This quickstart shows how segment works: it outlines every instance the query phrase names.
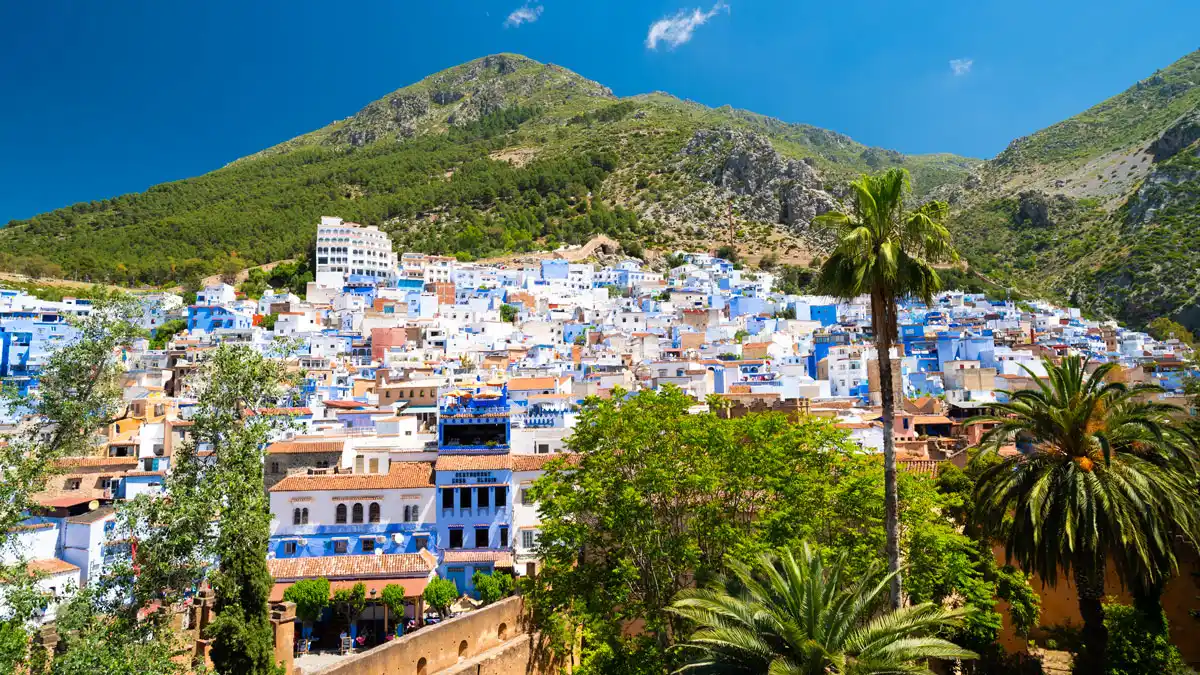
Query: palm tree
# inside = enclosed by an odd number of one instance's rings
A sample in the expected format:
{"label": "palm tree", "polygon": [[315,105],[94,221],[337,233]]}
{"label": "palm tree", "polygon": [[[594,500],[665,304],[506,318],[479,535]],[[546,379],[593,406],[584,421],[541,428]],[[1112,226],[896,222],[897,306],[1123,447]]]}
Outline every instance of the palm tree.
{"label": "palm tree", "polygon": [[900,607],[902,590],[899,547],[899,511],[894,440],[892,430],[894,411],[893,375],[890,352],[897,329],[896,300],[913,295],[929,304],[933,295],[941,289],[941,281],[932,264],[955,261],[957,256],[951,245],[949,232],[941,223],[948,210],[943,202],[928,202],[911,211],[905,209],[905,199],[911,191],[908,172],[898,168],[877,175],[865,175],[851,182],[850,213],[831,212],[818,217],[815,222],[820,226],[833,228],[839,237],[836,247],[821,267],[817,282],[819,292],[846,299],[869,295],[871,304],[871,319],[878,359],[884,438],[886,555],[892,577],[890,599],[892,608]]}
{"label": "palm tree", "polygon": [[735,560],[730,564],[734,579],[718,578],[705,588],[682,590],[668,610],[699,625],[682,647],[691,659],[679,672],[804,675],[930,672],[920,663],[929,658],[973,658],[977,655],[931,634],[960,622],[966,609],[946,609],[930,603],[880,611],[893,573],[881,574],[876,566],[855,580],[845,579],[845,553],[826,567],[821,555],[813,552],[805,542],[799,550],[799,560],[788,550],[778,557],[766,554],[750,565]]}
{"label": "palm tree", "polygon": [[996,424],[983,435],[977,461],[1013,441],[1033,444],[1030,452],[1003,459],[981,472],[976,484],[974,520],[986,534],[1005,541],[1006,556],[1053,585],[1061,574],[1072,573],[1083,623],[1083,672],[1104,672],[1107,635],[1102,604],[1107,563],[1113,564],[1123,584],[1143,600],[1155,604],[1163,583],[1177,572],[1174,544],[1179,534],[1194,547],[1200,541],[1193,456],[1195,443],[1170,417],[1180,410],[1152,399],[1162,389],[1151,385],[1130,386],[1106,381],[1116,364],[1103,364],[1088,375],[1088,361],[1072,355],[1057,365],[1049,359],[1042,360],[1049,377],[1043,381],[1027,368],[1039,388],[1015,392],[1008,402],[993,405],[991,413],[966,422]]}

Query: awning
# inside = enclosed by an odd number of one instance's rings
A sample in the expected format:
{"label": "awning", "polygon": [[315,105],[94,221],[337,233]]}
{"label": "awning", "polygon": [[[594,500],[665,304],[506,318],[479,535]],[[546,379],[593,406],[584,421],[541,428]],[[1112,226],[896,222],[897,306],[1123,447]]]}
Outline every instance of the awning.
{"label": "awning", "polygon": [[[356,580],[338,580],[330,582],[331,594],[339,590],[351,590],[356,583],[363,583],[365,587],[366,597],[370,601],[372,589],[376,591],[375,600],[381,600],[384,587],[391,585],[398,585],[405,588],[405,598],[416,598],[422,596],[425,588],[428,583],[428,578],[424,577],[416,578],[411,577],[407,578],[375,578]],[[280,582],[274,584],[270,596],[270,602],[281,602],[286,589],[292,586],[294,582]]]}

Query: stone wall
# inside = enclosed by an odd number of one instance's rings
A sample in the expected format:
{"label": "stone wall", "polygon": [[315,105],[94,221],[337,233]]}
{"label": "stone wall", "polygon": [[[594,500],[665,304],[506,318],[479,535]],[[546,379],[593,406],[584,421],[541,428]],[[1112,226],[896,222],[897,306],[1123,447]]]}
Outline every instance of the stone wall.
{"label": "stone wall", "polygon": [[493,675],[523,675],[533,671],[528,668],[532,651],[524,621],[522,599],[513,597],[397,639],[387,644],[349,658],[319,671],[320,675],[431,675],[466,666],[465,672]]}

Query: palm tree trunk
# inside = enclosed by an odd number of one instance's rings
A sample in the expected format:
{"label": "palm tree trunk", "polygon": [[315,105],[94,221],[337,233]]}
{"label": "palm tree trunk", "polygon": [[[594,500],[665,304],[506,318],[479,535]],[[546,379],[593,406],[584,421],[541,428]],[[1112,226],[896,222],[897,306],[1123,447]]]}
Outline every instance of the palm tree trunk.
{"label": "palm tree trunk", "polygon": [[1083,623],[1081,652],[1077,665],[1076,672],[1092,673],[1104,673],[1106,668],[1106,658],[1108,631],[1104,624],[1104,614],[1103,607],[1105,564],[1101,558],[1097,563],[1077,563],[1074,567],[1074,580],[1078,596],[1078,604]]}
{"label": "palm tree trunk", "polygon": [[893,573],[890,584],[890,606],[894,609],[900,608],[902,595],[902,582],[900,570],[899,535],[898,523],[899,511],[896,462],[893,424],[894,414],[893,375],[890,354],[895,307],[894,301],[884,293],[874,293],[872,299],[872,310],[880,385],[884,452],[886,557],[889,573]]}

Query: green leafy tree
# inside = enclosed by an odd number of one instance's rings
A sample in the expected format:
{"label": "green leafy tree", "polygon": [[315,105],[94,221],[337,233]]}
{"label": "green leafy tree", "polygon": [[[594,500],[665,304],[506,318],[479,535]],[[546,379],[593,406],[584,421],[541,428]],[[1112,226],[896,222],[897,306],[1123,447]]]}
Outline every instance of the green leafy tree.
{"label": "green leafy tree", "polygon": [[97,673],[116,675],[184,675],[190,671],[187,658],[194,647],[173,630],[167,611],[151,611],[142,616],[123,600],[128,596],[120,589],[130,578],[131,569],[120,568],[115,576],[108,576],[78,591],[58,607],[56,622],[60,642],[48,671],[54,675],[91,675]]}
{"label": "green leafy tree", "polygon": [[490,605],[512,594],[513,587],[513,579],[511,575],[497,572],[489,573],[478,571],[472,576],[472,582],[484,605]]}
{"label": "green leafy tree", "polygon": [[[820,292],[846,299],[870,296],[872,327],[878,356],[882,410],[881,418],[884,429],[892,428],[894,413],[893,375],[890,351],[897,332],[897,300],[911,295],[929,303],[942,286],[933,264],[955,260],[957,256],[950,244],[950,235],[942,222],[948,211],[943,202],[929,201],[910,211],[905,209],[905,200],[912,191],[907,170],[896,168],[880,174],[863,176],[851,182],[850,213],[830,212],[817,217],[816,225],[833,229],[839,238],[835,249],[821,267],[817,283]],[[900,571],[899,516],[894,439],[892,434],[884,433],[885,494],[887,502],[887,554],[891,584],[890,601],[893,608],[900,607],[902,584]]]}
{"label": "green leafy tree", "polygon": [[1171,419],[1178,409],[1147,397],[1162,390],[1153,385],[1128,386],[1106,380],[1117,364],[1102,364],[1089,375],[1087,361],[1071,355],[1058,364],[1046,358],[1043,363],[1049,377],[1043,381],[1029,371],[1039,388],[1015,392],[1008,403],[994,404],[993,413],[968,421],[996,425],[982,436],[980,458],[995,452],[1003,445],[1017,441],[1031,443],[1032,451],[998,461],[980,474],[975,491],[975,520],[988,534],[1004,541],[1007,556],[1052,585],[1063,575],[1072,573],[1083,623],[1082,648],[1078,663],[1087,672],[1105,672],[1108,635],[1104,622],[1105,569],[1113,563],[1120,579],[1146,605],[1157,606],[1163,583],[1177,571],[1176,542],[1178,536],[1194,548],[1200,539],[1200,525],[1192,466],[1193,440]]}
{"label": "green leafy tree", "polygon": [[729,566],[734,578],[713,580],[705,588],[681,590],[669,610],[698,626],[683,645],[688,656],[687,670],[705,673],[753,672],[778,674],[931,672],[922,667],[927,658],[971,659],[975,654],[937,636],[938,631],[958,625],[967,611],[947,609],[933,603],[923,603],[881,613],[876,611],[886,596],[890,574],[880,574],[875,566],[862,576],[846,573],[844,554],[828,563],[806,544],[799,547],[798,558],[790,549],[777,556],[765,554],[750,563],[734,560]]}
{"label": "green leafy tree", "polygon": [[[793,423],[783,414],[751,414],[728,420],[715,413],[690,414],[696,402],[673,387],[631,395],[616,391],[611,400],[587,400],[568,447],[576,453],[551,463],[534,486],[542,521],[537,550],[545,566],[525,593],[541,628],[564,648],[574,639],[561,631],[564,623],[583,627],[582,668],[589,673],[672,667],[672,641],[688,627],[665,610],[678,590],[723,572],[728,556],[753,558],[762,552],[808,540],[825,552],[847,552],[853,574],[865,573],[883,551],[883,474],[877,457],[863,453],[825,419],[805,418]],[[906,539],[935,526],[948,538],[964,539],[938,512],[939,497],[932,482],[905,472],[900,479]],[[639,636],[628,636],[622,628],[630,621],[646,627]],[[965,588],[966,582],[945,584],[947,597]]]}
{"label": "green leafy tree", "polygon": [[345,625],[347,630],[351,630],[359,616],[366,607],[365,585],[359,582],[349,589],[338,589],[333,596],[333,606]]}
{"label": "green leafy tree", "polygon": [[153,331],[153,334],[150,340],[149,348],[155,350],[165,349],[167,345],[173,337],[187,329],[187,321],[180,319],[173,319],[165,322]]}
{"label": "green leafy tree", "polygon": [[1153,337],[1158,340],[1167,340],[1171,338],[1177,339],[1187,345],[1194,346],[1195,336],[1193,332],[1181,324],[1167,317],[1160,317],[1150,322],[1147,326],[1147,332]]}
{"label": "green leafy tree", "polygon": [[249,347],[222,345],[212,352],[194,389],[199,403],[193,417],[192,436],[213,449],[214,461],[203,479],[223,487],[217,507],[221,516],[214,544],[219,562],[209,579],[214,590],[216,616],[206,630],[213,641],[212,660],[219,673],[275,673],[274,642],[268,611],[269,596],[274,581],[265,564],[271,518],[263,478],[264,451],[268,439],[280,423],[266,415],[245,415],[248,410],[277,405],[288,377],[281,362],[266,359]]}
{"label": "green leafy tree", "polygon": [[502,304],[499,309],[501,322],[514,323],[518,314],[518,309],[514,306],[506,304]]}
{"label": "green leafy tree", "polygon": [[273,331],[275,327],[278,317],[278,313],[273,313],[263,316],[259,324],[263,329]]}
{"label": "green leafy tree", "polygon": [[[122,417],[120,375],[123,369],[118,353],[142,334],[132,321],[142,313],[137,303],[124,296],[101,296],[89,317],[71,320],[79,337],[51,353],[41,373],[36,391],[25,397],[6,385],[0,403],[9,410],[26,410],[28,423],[0,438],[0,539],[0,547],[8,548],[18,526],[36,506],[31,495],[45,489],[50,478],[61,470],[56,462],[65,457],[85,456],[92,452],[94,432]],[[0,671],[12,672],[26,659],[29,640],[28,623],[48,600],[36,585],[37,575],[31,576],[23,561],[0,563],[0,636]]]}
{"label": "green leafy tree", "polygon": [[325,608],[329,606],[331,601],[329,580],[323,578],[305,579],[296,582],[285,590],[283,599],[295,603],[297,617],[306,622],[314,622],[318,620]]}
{"label": "green leafy tree", "polygon": [[388,584],[383,589],[381,595],[381,599],[383,603],[387,608],[397,629],[402,625],[406,610],[406,590],[402,585],[396,584]]}
{"label": "green leafy tree", "polygon": [[[266,567],[270,517],[262,475],[266,440],[288,423],[272,416],[246,415],[249,410],[279,405],[288,377],[283,363],[263,357],[248,346],[224,344],[211,351],[187,384],[190,395],[197,399],[189,439],[177,451],[164,487],[169,500],[138,496],[118,512],[118,531],[123,537],[137,537],[137,574],[131,577],[133,606],[142,608],[175,601],[206,579],[214,589],[216,618],[205,628],[205,636],[213,640],[211,656],[218,673],[274,673],[274,643],[267,605],[273,580]],[[201,458],[201,449],[212,453]]]}
{"label": "green leafy tree", "polygon": [[452,580],[440,578],[433,578],[426,587],[423,593],[423,597],[426,604],[433,609],[443,618],[449,618],[450,607],[460,596],[457,586]]}
{"label": "green leafy tree", "polygon": [[739,255],[735,246],[727,244],[719,247],[716,252],[716,257],[727,261],[731,263],[737,263],[739,260]]}

